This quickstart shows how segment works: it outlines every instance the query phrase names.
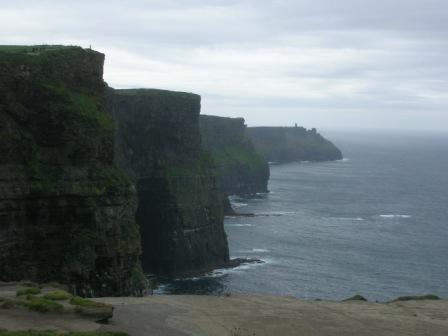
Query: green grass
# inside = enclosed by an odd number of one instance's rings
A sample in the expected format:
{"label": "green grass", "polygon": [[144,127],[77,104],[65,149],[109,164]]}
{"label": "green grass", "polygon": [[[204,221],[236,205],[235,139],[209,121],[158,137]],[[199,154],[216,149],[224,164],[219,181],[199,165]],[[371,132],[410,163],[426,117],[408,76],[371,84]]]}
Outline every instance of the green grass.
{"label": "green grass", "polygon": [[191,99],[193,100],[198,99],[199,95],[192,93],[187,92],[175,91],[156,89],[115,89],[114,92],[116,95],[127,96],[146,96],[160,98],[164,98],[166,97],[176,99],[176,98]]}
{"label": "green grass", "polygon": [[63,306],[59,303],[55,302],[51,300],[43,299],[45,298],[33,297],[35,298],[31,298],[23,303],[23,304],[31,310],[41,312],[61,311],[63,310]]}
{"label": "green grass", "polygon": [[115,127],[112,118],[103,111],[99,109],[101,97],[97,97],[84,92],[76,92],[72,89],[61,84],[48,81],[43,83],[43,87],[49,92],[62,101],[63,101],[68,111],[84,119],[84,121],[93,121],[106,130],[114,130]]}
{"label": "green grass", "polygon": [[0,52],[19,53],[26,53],[39,52],[52,50],[70,48],[74,48],[74,46],[52,45],[0,45]]}
{"label": "green grass", "polygon": [[59,290],[57,291],[49,292],[43,296],[44,299],[56,301],[63,300],[69,300],[74,296],[69,293],[65,291],[61,290]]}
{"label": "green grass", "polygon": [[63,333],[55,331],[38,331],[34,330],[22,331],[4,331],[0,330],[0,336],[128,336],[128,334],[121,332],[107,332],[103,331],[83,332],[75,332]]}
{"label": "green grass", "polygon": [[393,302],[407,301],[420,300],[440,300],[441,298],[436,295],[430,294],[426,295],[418,296],[405,296],[399,297],[394,300],[390,301]]}
{"label": "green grass", "polygon": [[36,295],[41,293],[41,289],[37,287],[28,287],[30,288],[26,288],[18,289],[16,292],[16,296],[18,297],[24,295]]}
{"label": "green grass", "polygon": [[75,305],[83,307],[106,307],[107,305],[103,303],[94,301],[87,299],[75,296],[76,297],[71,298],[70,303],[73,305]]}
{"label": "green grass", "polygon": [[71,304],[76,306],[74,310],[77,314],[84,316],[89,316],[90,318],[94,318],[98,321],[106,321],[112,317],[113,313],[113,306],[102,303],[79,297],[73,297],[70,301]]}
{"label": "green grass", "polygon": [[[45,298],[36,296],[31,293],[40,294],[40,289],[34,287],[32,288],[27,288],[27,290],[22,289],[17,291],[18,299],[12,299],[0,298],[0,308],[7,309],[12,308],[16,306],[22,306],[26,307],[31,310],[40,312],[61,311],[63,310],[63,306],[59,303]],[[35,290],[38,289],[39,291]]]}

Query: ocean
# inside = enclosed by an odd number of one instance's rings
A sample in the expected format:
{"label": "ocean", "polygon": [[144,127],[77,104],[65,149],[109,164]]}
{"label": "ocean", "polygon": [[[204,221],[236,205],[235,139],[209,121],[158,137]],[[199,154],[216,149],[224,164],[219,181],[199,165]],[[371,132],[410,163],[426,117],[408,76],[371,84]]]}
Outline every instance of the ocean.
{"label": "ocean", "polygon": [[238,212],[255,213],[254,217],[225,218],[225,227],[228,237],[231,257],[259,258],[264,264],[250,264],[227,270],[217,270],[205,276],[163,283],[155,293],[186,294],[260,293],[292,296],[300,298],[341,300],[359,293],[370,300],[386,301],[402,295],[435,294],[448,299],[448,135],[395,132],[343,132],[327,131],[322,134],[333,141],[343,152],[344,160],[335,162],[271,164],[270,192],[250,199],[231,197],[232,204]]}

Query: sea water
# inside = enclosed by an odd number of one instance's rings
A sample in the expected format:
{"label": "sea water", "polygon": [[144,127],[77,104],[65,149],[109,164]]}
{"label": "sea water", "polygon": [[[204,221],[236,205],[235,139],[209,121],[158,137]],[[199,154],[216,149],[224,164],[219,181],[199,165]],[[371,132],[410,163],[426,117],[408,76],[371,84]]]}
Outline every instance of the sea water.
{"label": "sea water", "polygon": [[226,218],[225,225],[232,257],[259,258],[265,263],[244,265],[231,270],[217,270],[203,277],[171,281],[162,285],[157,293],[187,294],[262,293],[293,296],[301,298],[342,299],[359,293],[372,300],[389,300],[398,296],[431,293],[448,298],[448,136],[443,134],[351,132],[329,132],[325,133],[344,153],[344,161],[313,163],[295,163],[271,165],[270,192],[250,199],[230,197],[238,212],[255,213],[254,217]]}

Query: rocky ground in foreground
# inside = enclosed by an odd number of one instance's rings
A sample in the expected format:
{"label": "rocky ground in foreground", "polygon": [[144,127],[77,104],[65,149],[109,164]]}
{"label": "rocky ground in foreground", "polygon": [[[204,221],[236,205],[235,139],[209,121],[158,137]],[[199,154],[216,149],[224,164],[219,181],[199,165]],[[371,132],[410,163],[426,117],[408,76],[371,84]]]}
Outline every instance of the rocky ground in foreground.
{"label": "rocky ground in foreground", "polygon": [[[242,295],[212,296],[160,295],[142,298],[102,298],[95,301],[114,307],[113,316],[106,324],[95,322],[99,319],[91,314],[80,314],[81,309],[76,309],[76,299],[57,300],[64,308],[44,312],[30,309],[29,305],[3,306],[0,310],[0,329],[13,330],[54,330],[62,332],[78,331],[101,332],[125,332],[132,336],[165,335],[169,336],[186,335],[228,336],[301,335],[310,336],[333,335],[382,336],[391,335],[448,335],[448,300],[425,300],[409,298],[389,303],[378,303],[355,300],[340,302],[301,300],[291,297],[282,297],[263,295]],[[2,285],[0,289],[0,298],[12,300],[19,298],[26,300],[22,295],[16,296],[23,287]],[[34,299],[56,292],[51,288],[44,288],[40,294],[32,294]]]}

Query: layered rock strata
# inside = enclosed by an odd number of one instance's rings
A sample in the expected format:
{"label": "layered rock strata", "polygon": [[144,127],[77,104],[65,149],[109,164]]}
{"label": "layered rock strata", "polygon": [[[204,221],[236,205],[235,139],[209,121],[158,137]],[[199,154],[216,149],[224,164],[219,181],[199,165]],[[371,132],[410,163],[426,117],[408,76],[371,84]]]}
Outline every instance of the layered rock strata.
{"label": "layered rock strata", "polygon": [[255,151],[254,147],[250,139],[246,135],[246,126],[243,118],[230,118],[205,115],[200,115],[200,124],[203,146],[212,156],[215,162],[219,186],[228,195],[236,194],[239,195],[251,195],[266,192],[270,173],[267,161]]}
{"label": "layered rock strata", "polygon": [[227,241],[223,225],[223,211],[220,192],[217,187],[214,165],[211,157],[202,150],[199,129],[200,96],[188,93],[148,89],[110,90],[108,97],[108,108],[117,124],[116,144],[117,162],[135,182],[138,194],[137,222],[140,226],[143,250],[143,266],[145,270],[158,274],[173,275],[180,275],[226,265],[229,259]]}
{"label": "layered rock strata", "polygon": [[141,252],[139,231],[134,219],[136,204],[134,184],[114,165],[114,123],[104,110],[103,54],[77,47],[47,46],[20,47],[14,46],[1,46],[0,52],[0,280],[9,281],[26,279],[38,282],[56,281],[67,284],[79,295],[129,295],[141,293],[144,284],[139,257]]}

